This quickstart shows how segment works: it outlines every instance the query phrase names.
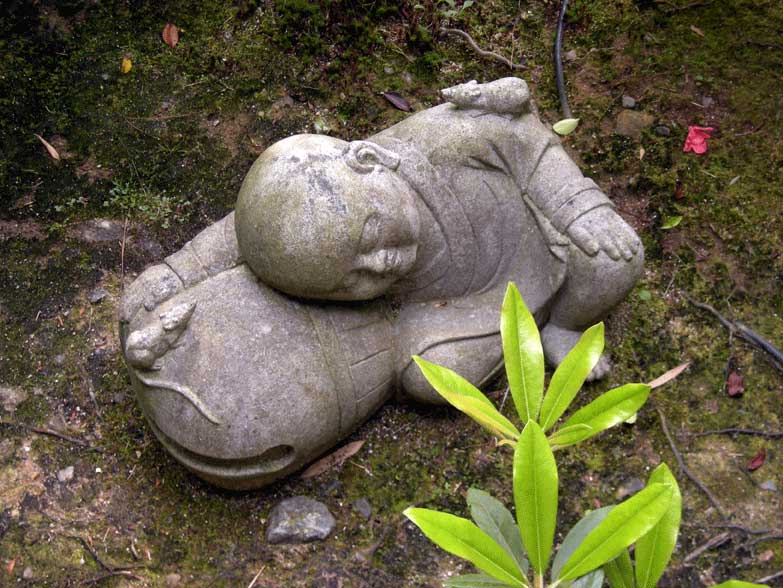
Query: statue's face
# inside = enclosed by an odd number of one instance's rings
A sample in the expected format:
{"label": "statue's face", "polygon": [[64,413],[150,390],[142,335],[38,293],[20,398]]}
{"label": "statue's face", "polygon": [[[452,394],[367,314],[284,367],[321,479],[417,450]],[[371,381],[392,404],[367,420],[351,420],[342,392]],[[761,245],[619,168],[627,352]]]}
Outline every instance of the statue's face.
{"label": "statue's face", "polygon": [[355,185],[347,192],[361,195],[366,201],[366,207],[361,207],[367,212],[363,219],[359,219],[363,224],[360,238],[350,245],[353,254],[345,273],[334,291],[327,297],[336,300],[362,300],[374,298],[386,292],[393,283],[410,271],[416,260],[419,229],[419,216],[415,202],[416,196],[410,187],[393,172],[388,169],[365,175],[357,175]]}

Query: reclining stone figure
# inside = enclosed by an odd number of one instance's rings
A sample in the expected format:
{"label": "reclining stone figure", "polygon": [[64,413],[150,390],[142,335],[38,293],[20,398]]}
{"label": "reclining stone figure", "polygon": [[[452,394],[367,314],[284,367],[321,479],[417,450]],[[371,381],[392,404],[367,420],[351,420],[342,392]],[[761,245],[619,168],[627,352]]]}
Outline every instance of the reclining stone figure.
{"label": "reclining stone figure", "polygon": [[[273,144],[256,160],[243,183],[235,211],[209,227],[159,265],[146,269],[126,290],[119,313],[123,350],[140,404],[156,436],[176,459],[205,480],[233,490],[260,487],[296,470],[346,437],[393,394],[429,403],[442,402],[410,361],[413,353],[451,368],[481,387],[503,366],[498,314],[507,283],[514,280],[541,328],[546,360],[557,366],[586,328],[599,320],[628,293],[640,275],[644,255],[639,239],[592,180],[586,179],[562,148],[558,139],[530,112],[528,88],[522,79],[507,78],[486,84],[468,83],[443,91],[446,103],[420,112],[366,140],[349,142],[320,135],[296,135]],[[591,376],[602,377],[610,367],[603,357]]]}

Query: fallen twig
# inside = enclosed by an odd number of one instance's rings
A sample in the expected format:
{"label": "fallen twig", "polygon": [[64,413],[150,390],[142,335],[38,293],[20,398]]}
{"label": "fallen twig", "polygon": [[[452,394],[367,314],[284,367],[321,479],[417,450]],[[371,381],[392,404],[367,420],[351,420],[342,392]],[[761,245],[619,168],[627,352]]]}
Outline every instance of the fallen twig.
{"label": "fallen twig", "polygon": [[782,570],[767,576],[756,581],[756,583],[763,584],[765,584],[783,576],[783,570]]}
{"label": "fallen twig", "polygon": [[769,533],[772,530],[768,529],[751,529],[742,525],[734,524],[722,524],[720,525],[712,525],[707,528],[714,529],[727,529],[740,531],[747,534],[752,535],[761,535]]}
{"label": "fallen twig", "polygon": [[695,549],[684,558],[683,562],[688,563],[699,557],[703,553],[708,550],[723,544],[729,539],[730,535],[727,531],[713,537],[706,542]]}
{"label": "fallen twig", "polygon": [[4,420],[0,420],[0,426],[22,429],[32,433],[49,436],[87,448],[94,449],[88,442],[60,433],[51,429],[34,427],[25,424]]}
{"label": "fallen twig", "polygon": [[752,547],[759,543],[767,541],[776,540],[783,540],[783,534],[778,533],[774,533],[759,537],[748,543],[748,547]]}
{"label": "fallen twig", "polygon": [[90,579],[86,580],[86,584],[92,585],[97,584],[107,579],[120,576],[126,578],[138,581],[142,581],[142,578],[131,572],[127,570],[116,570],[110,571]]}
{"label": "fallen twig", "polygon": [[127,234],[128,222],[128,217],[126,216],[123,228],[123,235],[122,240],[120,244],[120,262],[121,266],[120,285],[120,291],[123,292],[124,290],[125,261],[126,238]]}
{"label": "fallen twig", "polygon": [[731,428],[726,428],[713,430],[709,430],[697,433],[689,433],[689,436],[694,437],[699,437],[720,434],[741,434],[759,436],[767,438],[779,438],[783,437],[783,431],[773,431],[769,432],[760,430],[730,427]]}
{"label": "fallen twig", "polygon": [[661,422],[662,429],[668,441],[679,467],[680,471],[684,474],[706,495],[710,502],[719,514],[725,520],[729,519],[711,492],[689,469],[684,462],[683,458],[676,445],[669,431],[666,419],[661,410],[657,409]]}
{"label": "fallen twig", "polygon": [[510,69],[515,70],[527,69],[527,65],[520,63],[514,63],[505,57],[497,53],[480,48],[470,35],[464,31],[459,29],[445,28],[446,27],[440,29],[443,33],[455,35],[462,37],[478,55],[484,58],[493,59],[502,63]]}
{"label": "fallen twig", "polygon": [[686,294],[685,297],[692,305],[712,313],[731,334],[735,334],[743,339],[752,345],[765,352],[774,360],[772,364],[783,372],[783,353],[775,347],[768,341],[760,335],[742,323],[731,321],[718,312],[715,308],[708,304],[696,301]]}
{"label": "fallen twig", "polygon": [[110,564],[101,559],[96,551],[84,537],[77,535],[63,535],[68,538],[80,542],[85,549],[91,556],[99,566],[111,574],[118,575],[126,575],[131,570],[148,568],[145,564],[119,565]]}
{"label": "fallen twig", "polygon": [[564,22],[565,16],[567,10],[568,0],[561,0],[561,5],[558,20],[554,48],[554,53],[555,79],[562,111],[564,118],[572,118],[572,114],[569,103],[565,86],[563,67],[561,54]]}

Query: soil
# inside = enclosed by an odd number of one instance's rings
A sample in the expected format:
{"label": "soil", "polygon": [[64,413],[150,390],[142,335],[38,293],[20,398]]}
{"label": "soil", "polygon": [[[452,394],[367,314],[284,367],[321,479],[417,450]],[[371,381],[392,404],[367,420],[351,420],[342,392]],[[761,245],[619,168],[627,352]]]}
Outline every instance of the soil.
{"label": "soil", "polygon": [[[450,12],[446,2],[323,2],[252,0],[147,3],[143,2],[11,1],[0,12],[0,398],[0,586],[218,587],[330,587],[433,587],[470,567],[433,546],[400,513],[413,504],[466,515],[464,493],[479,486],[510,504],[511,453],[454,410],[389,403],[346,441],[366,440],[360,452],[312,480],[293,477],[264,490],[234,495],[200,482],[166,455],[149,430],[133,397],[117,339],[117,301],[133,277],[231,210],[244,174],[264,147],[292,133],[324,131],[343,138],[362,138],[404,118],[380,93],[399,92],[418,110],[438,103],[438,89],[471,79],[487,81],[510,74],[501,63],[483,60],[457,37],[438,35],[441,25],[467,30],[480,46],[528,64],[524,72],[543,118],[551,124],[560,119],[550,53],[558,6],[550,0],[485,0]],[[607,346],[615,367],[608,380],[585,386],[580,402],[627,381],[648,381],[686,360],[693,363],[677,380],[656,391],[633,425],[622,425],[588,443],[558,453],[562,494],[558,539],[588,509],[613,502],[663,460],[672,467],[684,492],[684,523],[672,564],[659,585],[697,588],[733,578],[755,581],[783,569],[783,439],[741,434],[692,435],[729,426],[775,432],[783,429],[783,374],[764,353],[729,335],[713,316],[687,302],[686,294],[751,327],[776,346],[783,347],[783,91],[783,4],[770,0],[571,0],[564,48],[577,56],[565,64],[571,107],[582,122],[564,142],[583,170],[608,192],[618,210],[641,234],[646,250],[646,272],[637,287],[607,320]],[[324,543],[274,547],[264,542],[265,517],[281,498],[302,494],[324,501],[339,523]],[[614,134],[624,94],[655,121],[637,139]],[[688,468],[714,495],[726,518],[680,470],[661,428],[660,409]],[[682,152],[689,125],[715,127],[705,155]],[[724,385],[729,372],[741,375],[745,393],[730,397]],[[179,27],[179,42],[173,49],[160,38],[167,22]],[[352,506],[363,497],[373,509],[368,520]],[[751,472],[746,464],[764,448],[764,465]],[[88,294],[100,286],[110,294],[93,305]],[[60,157],[55,159],[36,135],[43,137]]]}

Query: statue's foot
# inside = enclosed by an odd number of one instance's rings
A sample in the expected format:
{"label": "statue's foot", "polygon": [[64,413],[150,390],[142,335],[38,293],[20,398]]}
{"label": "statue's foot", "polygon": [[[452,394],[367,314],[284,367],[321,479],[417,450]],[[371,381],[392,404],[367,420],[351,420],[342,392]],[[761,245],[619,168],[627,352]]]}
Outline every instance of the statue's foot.
{"label": "statue's foot", "polygon": [[[568,330],[548,323],[541,332],[542,344],[544,351],[545,358],[549,364],[556,367],[560,365],[566,356],[571,350],[576,345],[583,333],[579,331]],[[611,368],[611,364],[605,354],[600,357],[598,362],[588,376],[586,381],[591,381],[601,379],[607,376]]]}

